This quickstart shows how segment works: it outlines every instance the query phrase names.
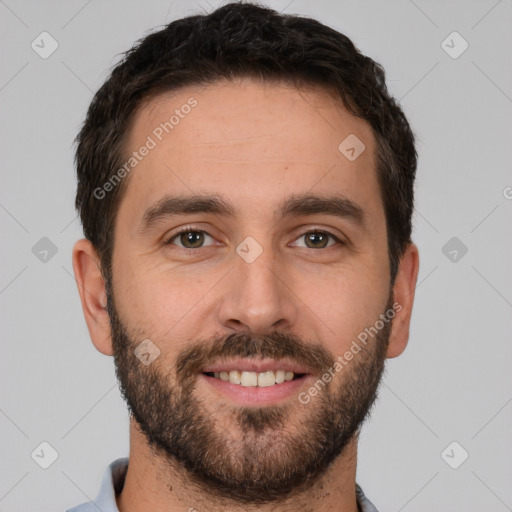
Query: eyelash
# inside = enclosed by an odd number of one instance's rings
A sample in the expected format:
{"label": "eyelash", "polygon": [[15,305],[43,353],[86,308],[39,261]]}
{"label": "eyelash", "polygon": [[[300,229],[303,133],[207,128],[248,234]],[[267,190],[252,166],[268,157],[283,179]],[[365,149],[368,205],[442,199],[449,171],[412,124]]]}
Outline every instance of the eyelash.
{"label": "eyelash", "polygon": [[[197,228],[193,226],[185,226],[180,229],[164,242],[164,245],[174,245],[171,243],[183,233],[193,232],[204,233],[209,236],[211,236],[207,231]],[[296,240],[308,234],[315,233],[319,233],[327,235],[333,239],[341,245],[346,245],[339,237],[326,230],[314,228],[304,232],[295,239]],[[204,246],[197,248],[189,248],[185,247],[177,246],[178,247],[189,253],[195,252],[206,247]],[[332,245],[327,247],[319,249],[327,249],[333,246]],[[312,250],[318,250],[317,248]]]}

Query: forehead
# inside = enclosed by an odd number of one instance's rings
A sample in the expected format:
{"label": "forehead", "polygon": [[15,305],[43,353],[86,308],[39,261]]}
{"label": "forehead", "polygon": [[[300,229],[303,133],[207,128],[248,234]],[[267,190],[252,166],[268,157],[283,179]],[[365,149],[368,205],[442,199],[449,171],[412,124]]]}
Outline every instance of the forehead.
{"label": "forehead", "polygon": [[[337,192],[362,201],[370,195],[379,196],[375,170],[374,138],[369,124],[350,114],[340,101],[318,87],[299,90],[290,85],[279,83],[270,84],[244,79],[234,82],[220,82],[202,86],[191,86],[152,98],[141,107],[134,118],[126,147],[126,159],[138,151],[137,162],[129,174],[127,186],[118,215],[122,217],[126,213],[132,222],[165,193],[207,194],[214,193],[228,197],[243,209],[257,206],[262,209],[278,203],[288,193],[304,194],[310,191],[328,193]],[[347,145],[363,151],[355,160],[347,158]]]}

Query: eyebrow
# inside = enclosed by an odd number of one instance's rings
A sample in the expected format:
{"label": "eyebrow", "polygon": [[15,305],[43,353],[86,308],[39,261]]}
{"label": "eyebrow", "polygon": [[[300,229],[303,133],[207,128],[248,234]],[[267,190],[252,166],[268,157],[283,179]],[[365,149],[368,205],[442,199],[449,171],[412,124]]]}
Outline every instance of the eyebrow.
{"label": "eyebrow", "polygon": [[280,210],[281,217],[292,216],[322,214],[329,215],[345,219],[349,219],[359,226],[364,227],[365,221],[365,215],[362,207],[346,197],[340,195],[328,196],[305,195],[301,196],[293,196],[283,201]]}
{"label": "eyebrow", "polygon": [[[195,213],[208,213],[232,218],[236,216],[236,210],[230,202],[217,195],[183,195],[181,196],[164,196],[145,211],[138,229],[138,233],[142,234],[160,222],[170,217]],[[341,195],[323,196],[306,194],[298,196],[292,196],[282,201],[279,208],[274,213],[276,218],[294,216],[322,214],[350,220],[361,227],[365,227],[365,215],[363,209],[353,201]]]}
{"label": "eyebrow", "polygon": [[232,205],[220,197],[215,195],[211,196],[192,195],[188,196],[165,196],[145,211],[138,230],[139,234],[150,229],[159,222],[169,217],[180,215],[185,215],[195,213],[209,213],[224,216],[235,217],[235,211]]}

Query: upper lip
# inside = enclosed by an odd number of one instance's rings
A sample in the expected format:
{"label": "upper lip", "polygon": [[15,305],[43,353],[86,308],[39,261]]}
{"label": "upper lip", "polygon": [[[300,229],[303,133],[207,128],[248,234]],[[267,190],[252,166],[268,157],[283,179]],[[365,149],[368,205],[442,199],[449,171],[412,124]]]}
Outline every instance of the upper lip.
{"label": "upper lip", "polygon": [[227,372],[234,370],[253,372],[261,373],[267,371],[275,371],[279,370],[290,371],[296,374],[308,374],[312,372],[307,368],[291,361],[270,359],[232,359],[216,362],[202,368],[202,373],[211,372]]}

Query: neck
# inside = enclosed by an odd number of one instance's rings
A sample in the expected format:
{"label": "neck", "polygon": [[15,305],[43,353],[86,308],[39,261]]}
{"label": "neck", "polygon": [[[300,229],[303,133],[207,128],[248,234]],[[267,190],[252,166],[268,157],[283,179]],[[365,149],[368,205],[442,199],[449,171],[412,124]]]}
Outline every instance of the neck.
{"label": "neck", "polygon": [[323,476],[306,492],[298,493],[280,502],[254,505],[242,504],[220,498],[214,499],[211,493],[197,485],[177,464],[159,456],[148,446],[146,439],[137,426],[135,420],[130,418],[130,451],[129,464],[123,489],[116,499],[119,512],[144,512],[148,510],[155,512],[218,512],[222,511],[229,512],[287,512],[299,510],[303,512],[357,512],[355,484],[357,453],[357,435],[352,439],[341,454],[331,465]]}

